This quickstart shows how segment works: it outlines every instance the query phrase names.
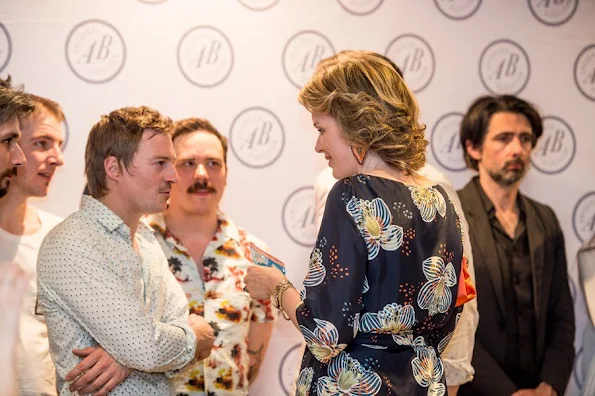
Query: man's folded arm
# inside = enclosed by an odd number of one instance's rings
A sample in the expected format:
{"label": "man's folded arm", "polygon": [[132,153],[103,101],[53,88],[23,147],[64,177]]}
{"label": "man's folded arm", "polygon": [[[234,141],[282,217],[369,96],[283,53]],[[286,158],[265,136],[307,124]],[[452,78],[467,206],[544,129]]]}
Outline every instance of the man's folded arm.
{"label": "man's folded arm", "polygon": [[166,323],[160,322],[159,318],[153,318],[137,295],[142,294],[142,279],[131,279],[110,265],[103,253],[93,248],[86,250],[66,243],[56,238],[47,238],[44,244],[53,251],[63,252],[58,260],[55,256],[39,254],[38,263],[38,278],[40,292],[68,313],[112,356],[120,363],[132,369],[148,372],[164,372],[179,369],[193,359],[196,346],[196,337],[183,316],[178,320],[173,320],[174,315],[168,315],[173,319]]}

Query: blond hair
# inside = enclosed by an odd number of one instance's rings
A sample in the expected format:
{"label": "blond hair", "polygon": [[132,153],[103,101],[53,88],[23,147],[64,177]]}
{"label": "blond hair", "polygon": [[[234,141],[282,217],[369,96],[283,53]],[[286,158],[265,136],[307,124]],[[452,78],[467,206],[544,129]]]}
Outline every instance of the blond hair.
{"label": "blond hair", "polygon": [[335,119],[346,141],[356,148],[374,151],[379,157],[389,165],[408,174],[417,171],[425,164],[427,141],[424,137],[425,125],[418,123],[419,110],[416,100],[395,69],[386,59],[371,52],[357,51],[345,51],[321,62],[312,77],[299,93],[299,101],[311,113],[329,115]]}

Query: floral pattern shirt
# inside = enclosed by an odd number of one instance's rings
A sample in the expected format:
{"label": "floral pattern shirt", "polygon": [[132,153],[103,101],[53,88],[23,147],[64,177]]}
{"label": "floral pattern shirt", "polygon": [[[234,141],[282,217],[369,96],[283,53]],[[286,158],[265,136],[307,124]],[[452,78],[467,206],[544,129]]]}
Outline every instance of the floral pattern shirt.
{"label": "floral pattern shirt", "polygon": [[393,180],[367,175],[357,175],[338,182],[330,192],[316,245],[311,254],[309,269],[301,294],[303,303],[297,308],[297,321],[307,344],[297,384],[297,395],[427,395],[446,396],[444,369],[440,356],[451,338],[462,308],[455,306],[463,255],[460,220],[445,191],[438,185],[427,187],[409,186]]}
{"label": "floral pattern shirt", "polygon": [[184,246],[167,230],[164,218],[161,214],[148,216],[146,220],[155,231],[156,236],[169,262],[169,268],[186,294],[190,313],[203,316],[215,330],[216,338],[210,357],[202,361],[191,363],[174,378],[175,388],[179,395],[233,396],[248,395],[249,356],[247,352],[247,342],[251,322],[267,323],[276,320],[277,312],[268,301],[253,300],[244,289],[245,285],[243,281],[248,266],[252,265],[247,245],[250,241],[264,250],[268,250],[264,243],[236,225],[223,213],[219,212],[217,232],[205,250],[203,257],[203,273],[201,278],[196,264]]}

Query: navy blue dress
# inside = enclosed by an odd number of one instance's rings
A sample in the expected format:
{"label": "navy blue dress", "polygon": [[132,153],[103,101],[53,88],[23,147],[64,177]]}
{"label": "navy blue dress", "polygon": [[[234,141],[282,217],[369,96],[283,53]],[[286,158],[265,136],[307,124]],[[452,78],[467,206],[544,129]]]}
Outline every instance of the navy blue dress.
{"label": "navy blue dress", "polygon": [[297,309],[297,318],[301,331],[307,342],[297,386],[297,395],[446,395],[444,368],[440,356],[451,338],[462,308],[455,306],[463,255],[461,227],[457,213],[447,194],[440,186],[424,187],[409,186],[393,180],[367,175],[358,175],[338,181],[329,194],[321,227],[301,293],[303,303]]}

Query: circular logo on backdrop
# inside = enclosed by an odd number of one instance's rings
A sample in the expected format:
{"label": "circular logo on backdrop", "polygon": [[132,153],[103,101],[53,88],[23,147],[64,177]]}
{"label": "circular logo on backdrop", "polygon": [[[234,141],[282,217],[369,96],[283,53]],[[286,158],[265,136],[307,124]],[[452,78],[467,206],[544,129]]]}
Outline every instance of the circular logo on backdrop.
{"label": "circular logo on backdrop", "polygon": [[104,83],[110,81],[119,74],[124,65],[126,57],[126,49],[124,41],[119,32],[109,23],[99,20],[87,20],[75,26],[68,35],[65,49],[67,62],[70,68],[76,76],[89,83]]}
{"label": "circular logo on backdrop", "polygon": [[574,66],[574,75],[575,81],[580,92],[590,100],[595,100],[595,43],[583,49],[576,59]]}
{"label": "circular logo on backdrop", "polygon": [[573,227],[576,235],[581,243],[589,239],[595,232],[595,191],[593,191],[580,198],[575,207],[573,213]]}
{"label": "circular logo on backdrop", "polygon": [[415,93],[419,92],[426,88],[433,78],[435,67],[435,60],[433,52],[428,43],[420,37],[412,34],[405,34],[392,40],[388,46],[385,55],[392,60],[402,70],[407,82],[408,87]]}
{"label": "circular logo on backdrop", "polygon": [[571,19],[575,13],[578,5],[578,0],[528,0],[529,7],[535,18],[546,25],[557,26],[565,23]]}
{"label": "circular logo on backdrop", "polygon": [[554,116],[545,116],[543,119],[543,134],[538,141],[536,146],[533,151],[531,161],[532,165],[538,170],[547,174],[553,174],[561,172],[568,167],[574,158],[576,150],[576,140],[573,132],[569,125],[563,120]]}
{"label": "circular logo on backdrop", "polygon": [[383,0],[337,0],[341,7],[348,12],[355,15],[366,15],[371,13],[378,9],[383,2]]}
{"label": "circular logo on backdrop", "polygon": [[231,44],[227,37],[220,31],[214,27],[206,26],[199,26],[193,28],[186,32],[180,41],[178,47],[178,64],[182,73],[189,82],[200,87],[213,87],[222,83],[229,75],[233,66],[233,52]]}
{"label": "circular logo on backdrop", "polygon": [[437,121],[432,131],[430,147],[435,158],[442,167],[451,171],[461,171],[466,169],[463,149],[460,143],[459,134],[459,130],[460,124],[464,116],[462,113],[452,112],[444,115]]}
{"label": "circular logo on backdrop", "polygon": [[285,46],[282,59],[284,71],[290,82],[298,88],[300,88],[308,81],[317,65],[321,60],[330,56],[334,55],[335,51],[331,43],[326,37],[319,33],[314,31],[302,31],[291,37]]}
{"label": "circular logo on backdrop", "polygon": [[434,0],[437,7],[443,14],[449,18],[457,20],[462,20],[471,17],[479,8],[481,4],[481,0]]}
{"label": "circular logo on backdrop", "polygon": [[68,144],[70,135],[69,126],[67,120],[65,119],[62,123],[62,130],[64,134],[63,142],[61,148],[62,152],[64,152]]}
{"label": "circular logo on backdrop", "polygon": [[296,379],[302,358],[301,343],[297,343],[297,344],[288,349],[283,357],[279,366],[279,371],[278,373],[281,386],[286,395],[290,395],[291,386],[293,382]]}
{"label": "circular logo on backdrop", "polygon": [[12,51],[12,45],[10,37],[8,31],[3,24],[0,23],[0,73],[6,67],[10,59]]}
{"label": "circular logo on backdrop", "polygon": [[528,56],[522,47],[511,40],[503,39],[490,43],[484,50],[481,55],[479,69],[481,81],[486,88],[492,93],[497,95],[504,94],[510,94],[515,95],[521,92],[525,87],[528,82],[530,74],[530,65]]}
{"label": "circular logo on backdrop", "polygon": [[279,158],[284,148],[284,130],[279,118],[270,111],[260,107],[253,107],[243,111],[233,120],[230,132],[230,145],[233,152],[240,162],[245,165],[252,168],[261,168],[269,166]]}
{"label": "circular logo on backdrop", "polygon": [[300,188],[294,191],[285,201],[282,212],[282,220],[283,226],[289,237],[297,244],[307,247],[314,247],[318,231],[315,220],[314,199],[314,188],[311,186]]}
{"label": "circular logo on backdrop", "polygon": [[260,11],[266,10],[272,7],[277,4],[279,0],[239,0],[240,3],[251,10]]}

